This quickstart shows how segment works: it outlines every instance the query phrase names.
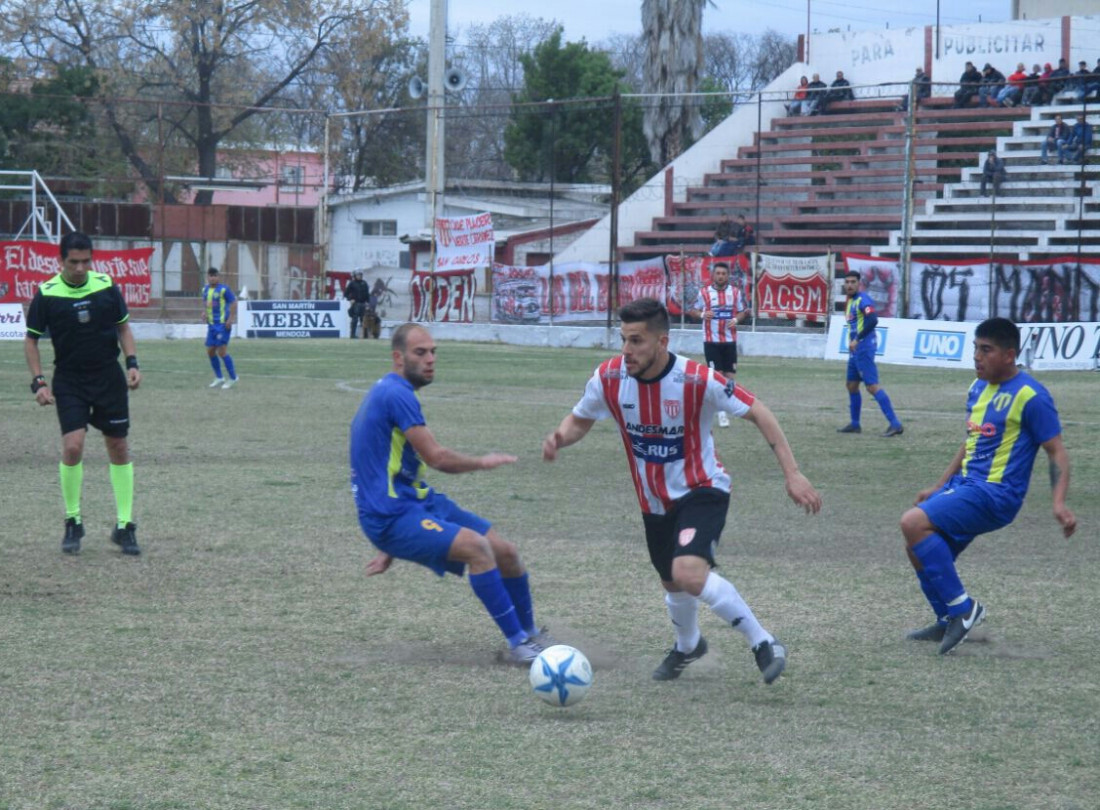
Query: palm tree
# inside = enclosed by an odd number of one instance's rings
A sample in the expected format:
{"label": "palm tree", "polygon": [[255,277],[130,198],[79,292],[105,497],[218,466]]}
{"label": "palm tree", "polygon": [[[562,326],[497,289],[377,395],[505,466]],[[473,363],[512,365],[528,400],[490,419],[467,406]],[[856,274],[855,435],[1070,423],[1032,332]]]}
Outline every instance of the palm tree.
{"label": "palm tree", "polygon": [[686,145],[693,141],[701,131],[702,121],[696,104],[689,94],[696,92],[703,67],[702,13],[708,0],[642,0],[643,36],[646,42],[645,93],[658,95],[646,101],[643,126],[653,160],[660,166],[666,165],[678,156]]}

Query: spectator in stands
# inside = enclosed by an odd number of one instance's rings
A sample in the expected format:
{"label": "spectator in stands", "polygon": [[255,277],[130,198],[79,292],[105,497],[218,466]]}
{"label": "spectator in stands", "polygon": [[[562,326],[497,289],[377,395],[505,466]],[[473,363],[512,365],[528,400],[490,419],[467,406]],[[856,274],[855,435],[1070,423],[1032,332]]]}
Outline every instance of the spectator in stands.
{"label": "spectator in stands", "polygon": [[1053,101],[1060,92],[1066,87],[1070,74],[1066,59],[1061,58],[1057,67],[1050,74],[1047,96],[1049,101]]}
{"label": "spectator in stands", "polygon": [[1051,126],[1049,131],[1042,144],[1040,164],[1047,165],[1048,157],[1052,149],[1056,154],[1061,154],[1071,134],[1069,126],[1064,122],[1061,114],[1057,113],[1054,117],[1054,122]]}
{"label": "spectator in stands", "polygon": [[1008,76],[1006,82],[997,95],[996,100],[997,104],[1003,106],[1011,108],[1020,102],[1028,77],[1024,63],[1018,63],[1014,72]]}
{"label": "spectator in stands", "polygon": [[796,116],[801,114],[802,107],[806,100],[809,86],[809,80],[804,74],[800,80],[799,86],[794,92],[793,99],[786,107],[789,116]]}
{"label": "spectator in stands", "polygon": [[851,88],[850,82],[844,77],[843,71],[837,71],[835,80],[829,87],[822,100],[815,111],[815,114],[823,114],[827,111],[827,107],[834,102],[846,101],[850,101],[854,100],[854,94]]}
{"label": "spectator in stands", "polygon": [[1075,97],[1078,102],[1084,101],[1089,96],[1095,94],[1100,93],[1100,59],[1098,59],[1096,66],[1086,79],[1083,80],[1082,84],[1078,86]]}
{"label": "spectator in stands", "polygon": [[828,87],[820,78],[819,73],[813,73],[811,81],[807,87],[806,100],[802,103],[801,114],[805,116],[818,114],[818,106],[822,101],[827,92]]}
{"label": "spectator in stands", "polygon": [[977,70],[973,63],[968,61],[959,82],[959,88],[954,95],[955,100],[953,106],[955,108],[962,108],[967,106],[972,98],[978,94],[983,77],[982,72]]}
{"label": "spectator in stands", "polygon": [[737,235],[741,250],[748,246],[755,244],[755,232],[753,226],[747,223],[744,213],[738,216]]}
{"label": "spectator in stands", "polygon": [[717,227],[714,236],[714,242],[709,252],[710,256],[731,256],[736,254],[740,248],[737,241],[735,228],[729,217],[724,217]]}
{"label": "spectator in stands", "polygon": [[[1036,63],[1027,78],[1020,103],[1024,106],[1037,106],[1043,104],[1042,68]],[[1048,73],[1051,68],[1048,63],[1047,67]]]}
{"label": "spectator in stands", "polygon": [[[914,78],[912,81],[916,96],[916,107],[919,107],[920,101],[931,96],[931,77],[923,71],[923,68],[917,66]],[[901,102],[896,109],[901,112],[908,112],[909,94],[907,93],[903,98]]]}
{"label": "spectator in stands", "polygon": [[1078,114],[1077,121],[1072,130],[1068,143],[1059,148],[1059,163],[1084,163],[1088,150],[1093,146],[1093,135],[1092,126],[1087,122],[1084,114]]}
{"label": "spectator in stands", "polygon": [[986,63],[982,71],[982,81],[980,85],[978,93],[979,101],[979,106],[986,107],[996,103],[996,98],[1003,87],[1005,82],[1005,76],[990,64]]}
{"label": "spectator in stands", "polygon": [[980,195],[986,196],[987,183],[992,183],[994,199],[1000,194],[1001,185],[1005,178],[1006,172],[1004,160],[998,156],[994,150],[990,150],[983,166],[980,187]]}
{"label": "spectator in stands", "polygon": [[1079,68],[1075,73],[1070,76],[1064,88],[1072,90],[1076,93],[1080,91],[1091,78],[1092,75],[1085,60],[1081,60],[1078,64]]}
{"label": "spectator in stands", "polygon": [[1054,72],[1050,63],[1046,63],[1043,68],[1038,81],[1039,90],[1037,98],[1033,105],[1048,104],[1052,102],[1055,90],[1055,81]]}

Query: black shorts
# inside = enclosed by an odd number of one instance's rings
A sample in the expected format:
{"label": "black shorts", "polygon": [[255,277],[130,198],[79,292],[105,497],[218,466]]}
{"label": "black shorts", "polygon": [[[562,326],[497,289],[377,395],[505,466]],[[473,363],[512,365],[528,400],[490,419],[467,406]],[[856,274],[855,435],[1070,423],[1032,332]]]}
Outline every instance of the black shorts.
{"label": "black shorts", "polygon": [[707,365],[722,373],[735,373],[737,361],[737,345],[736,341],[722,343],[714,342],[704,342],[704,355]]}
{"label": "black shorts", "polygon": [[51,389],[56,401],[56,406],[62,434],[86,428],[90,424],[107,436],[119,438],[127,436],[129,427],[128,398],[128,387],[125,373],[116,362],[92,374],[74,374],[59,371],[55,373]]}
{"label": "black shorts", "polygon": [[694,556],[703,558],[714,568],[714,552],[725,524],[730,494],[714,488],[697,489],[678,501],[670,512],[664,515],[643,514],[643,521],[651,563],[663,581],[672,581],[672,563],[676,556]]}

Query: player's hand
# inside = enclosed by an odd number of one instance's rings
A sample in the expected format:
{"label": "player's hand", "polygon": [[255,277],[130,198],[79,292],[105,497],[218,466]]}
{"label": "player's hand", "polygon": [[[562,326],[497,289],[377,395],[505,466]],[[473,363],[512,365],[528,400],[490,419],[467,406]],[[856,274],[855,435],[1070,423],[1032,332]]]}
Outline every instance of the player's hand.
{"label": "player's hand", "polygon": [[820,510],[822,503],[822,497],[802,473],[796,472],[786,480],[786,487],[789,497],[797,504],[802,507],[807,514],[817,514]]}
{"label": "player's hand", "polygon": [[518,457],[508,454],[494,452],[481,456],[481,469],[488,470],[507,464],[512,464],[518,462]]}
{"label": "player's hand", "polygon": [[928,499],[937,489],[936,487],[931,487],[919,491],[914,502],[914,506],[918,505]]}
{"label": "player's hand", "polygon": [[393,556],[380,551],[379,554],[369,561],[366,566],[366,576],[371,576],[383,573],[389,569],[394,560]]}
{"label": "player's hand", "polygon": [[543,442],[542,448],[544,461],[548,462],[552,462],[556,459],[558,450],[561,446],[563,439],[561,432],[557,430],[547,435]]}
{"label": "player's hand", "polygon": [[1062,527],[1064,537],[1068,538],[1074,534],[1077,526],[1077,522],[1075,514],[1069,508],[1064,505],[1058,506],[1056,505],[1053,510],[1055,518]]}
{"label": "player's hand", "polygon": [[858,344],[858,340],[849,340],[849,351],[852,352],[856,351]]}
{"label": "player's hand", "polygon": [[42,386],[35,394],[35,401],[41,406],[53,405],[55,403],[55,399],[49,387],[50,386]]}
{"label": "player's hand", "polygon": [[710,320],[714,318],[714,312],[706,309],[702,314],[702,320]]}
{"label": "player's hand", "polygon": [[127,369],[127,383],[130,390],[135,390],[140,386],[141,378],[141,374],[139,370],[135,368]]}

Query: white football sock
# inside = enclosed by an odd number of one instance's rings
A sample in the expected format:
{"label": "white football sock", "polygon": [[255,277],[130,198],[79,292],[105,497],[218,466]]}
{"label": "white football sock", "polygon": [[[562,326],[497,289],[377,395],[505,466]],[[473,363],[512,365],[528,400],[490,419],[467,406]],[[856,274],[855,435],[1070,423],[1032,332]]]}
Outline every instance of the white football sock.
{"label": "white football sock", "polygon": [[666,592],[665,600],[669,615],[675,630],[676,639],[675,648],[684,653],[691,653],[697,646],[701,637],[698,625],[698,599],[685,591],[683,592]]}
{"label": "white football sock", "polygon": [[765,641],[774,641],[774,637],[762,627],[747,604],[740,595],[732,583],[711,570],[705,583],[699,599],[710,607],[714,613],[745,635],[751,647],[755,647]]}

